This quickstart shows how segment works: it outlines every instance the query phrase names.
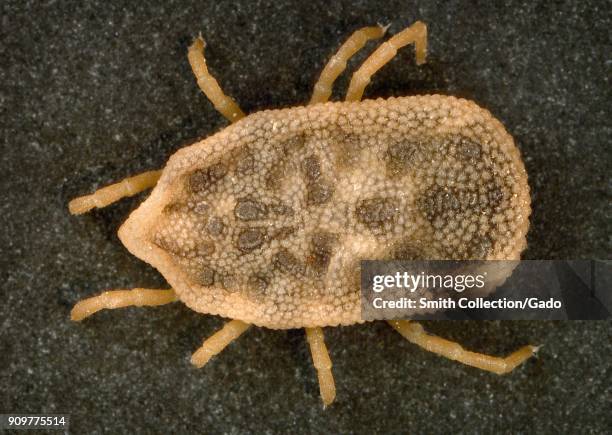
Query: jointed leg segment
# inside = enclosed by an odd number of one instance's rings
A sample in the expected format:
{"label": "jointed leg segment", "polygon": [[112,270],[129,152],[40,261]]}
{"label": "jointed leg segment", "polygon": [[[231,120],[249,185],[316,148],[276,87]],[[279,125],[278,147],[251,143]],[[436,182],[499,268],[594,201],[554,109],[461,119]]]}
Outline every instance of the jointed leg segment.
{"label": "jointed leg segment", "polygon": [[103,309],[113,309],[131,306],[152,306],[163,305],[177,300],[175,293],[172,289],[164,290],[160,290],[138,288],[130,290],[124,290],[106,291],[99,295],[79,301],[73,308],[71,312],[71,319],[74,321],[79,321]]}
{"label": "jointed leg segment", "polygon": [[120,182],[101,188],[92,194],[79,197],[72,200],[69,204],[69,210],[71,214],[82,214],[96,207],[101,208],[105,207],[123,198],[137,194],[147,189],[155,186],[162,173],[161,169],[154,171],[148,171],[125,179]]}
{"label": "jointed leg segment", "polygon": [[236,339],[252,325],[238,320],[232,320],[223,326],[223,328],[204,341],[202,345],[192,356],[191,361],[196,367],[200,368],[204,366],[211,358],[219,353],[232,342]]}
{"label": "jointed leg segment", "polygon": [[229,96],[225,95],[215,78],[208,71],[204,54],[205,43],[203,38],[199,35],[188,49],[188,58],[199,87],[213,104],[216,109],[227,118],[230,122],[234,122],[246,116],[239,107]]}
{"label": "jointed leg segment", "polygon": [[431,352],[445,357],[480,369],[498,374],[505,374],[510,372],[519,365],[532,356],[537,352],[538,347],[529,345],[521,348],[504,358],[496,357],[479,353],[471,352],[464,349],[457,343],[426,333],[424,329],[420,324],[404,320],[393,320],[388,322],[396,330],[409,341]]}
{"label": "jointed leg segment", "polygon": [[360,101],[364,90],[373,75],[396,55],[398,49],[411,43],[415,43],[416,62],[418,66],[425,62],[427,49],[427,29],[424,23],[417,21],[411,26],[405,29],[391,38],[380,46],[362,65],[353,75],[346,96],[346,101]]}
{"label": "jointed leg segment", "polygon": [[309,104],[314,104],[328,101],[329,97],[331,96],[333,83],[341,73],[345,70],[348,60],[363,47],[369,40],[380,38],[385,34],[386,27],[379,26],[365,27],[354,32],[345,43],[341,46],[337,52],[327,63],[314,87],[314,91]]}
{"label": "jointed leg segment", "polygon": [[332,364],[328,351],[325,344],[323,330],[319,327],[313,328],[305,328],[307,340],[309,344],[314,365],[317,371],[321,396],[325,406],[329,405],[334,401],[336,394],[335,385],[333,375],[331,370]]}

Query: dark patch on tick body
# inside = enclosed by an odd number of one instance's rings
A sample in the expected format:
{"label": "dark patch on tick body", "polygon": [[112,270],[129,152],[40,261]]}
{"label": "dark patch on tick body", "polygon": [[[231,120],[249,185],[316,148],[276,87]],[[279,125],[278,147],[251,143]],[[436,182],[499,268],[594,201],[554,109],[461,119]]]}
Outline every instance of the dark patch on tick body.
{"label": "dark patch on tick body", "polygon": [[355,210],[356,219],[367,227],[372,229],[377,228],[381,228],[387,224],[395,222],[399,214],[397,203],[396,199],[384,197],[386,198],[371,198],[360,201]]}
{"label": "dark patch on tick body", "polygon": [[389,175],[394,176],[399,176],[404,174],[414,168],[417,158],[418,150],[420,146],[419,142],[407,141],[402,141],[389,146],[384,157]]}
{"label": "dark patch on tick body", "polygon": [[321,168],[319,158],[313,155],[310,155],[304,159],[302,164],[302,168],[304,172],[307,183],[313,183],[320,178],[321,174]]}
{"label": "dark patch on tick body", "polygon": [[312,236],[310,246],[310,250],[307,259],[308,264],[318,273],[323,273],[327,271],[333,253],[333,249],[337,241],[337,236],[331,233],[325,232],[317,233]]}
{"label": "dark patch on tick body", "polygon": [[267,288],[269,287],[269,279],[261,274],[256,274],[249,276],[247,282],[247,296],[257,302],[262,302],[265,297]]}
{"label": "dark patch on tick body", "polygon": [[310,206],[315,205],[320,205],[328,202],[333,195],[334,189],[329,181],[322,177],[321,165],[318,157],[314,155],[309,155],[302,161],[302,170],[304,174],[307,189],[306,196],[306,204]]}
{"label": "dark patch on tick body", "polygon": [[249,221],[265,219],[267,217],[268,213],[266,205],[260,202],[253,199],[247,198],[238,199],[237,203],[234,209],[234,213],[237,218],[244,221]]}
{"label": "dark patch on tick body", "polygon": [[197,246],[196,250],[198,256],[208,256],[214,253],[216,249],[214,242],[213,242],[209,240],[202,240],[195,246]]}
{"label": "dark patch on tick body", "polygon": [[468,161],[473,163],[481,160],[481,154],[482,150],[480,145],[468,139],[462,139],[457,146],[458,155],[464,160]]}
{"label": "dark patch on tick body", "polygon": [[504,194],[502,189],[493,183],[486,194],[480,195],[476,192],[465,189],[452,188],[446,187],[436,187],[424,194],[417,202],[418,206],[429,221],[432,222],[438,218],[445,217],[451,220],[457,213],[471,212],[471,214],[480,214],[484,213],[491,214],[504,198]]}
{"label": "dark patch on tick body", "polygon": [[466,244],[467,246],[467,252],[466,250],[467,259],[485,259],[487,255],[491,252],[493,245],[492,240],[487,236],[480,235],[476,235],[469,240]]}
{"label": "dark patch on tick body", "polygon": [[250,175],[254,173],[255,165],[255,158],[253,154],[250,149],[246,149],[237,157],[235,170],[237,174],[242,175]]}
{"label": "dark patch on tick body", "polygon": [[459,191],[455,189],[443,187],[434,188],[417,201],[419,207],[423,212],[427,219],[432,222],[438,218],[447,216],[450,213],[454,214],[460,212],[464,206],[462,203],[462,198]]}
{"label": "dark patch on tick body", "polygon": [[493,210],[500,205],[505,198],[505,194],[502,188],[498,185],[494,185],[488,189],[486,196],[487,197],[489,209]]}
{"label": "dark patch on tick body", "polygon": [[364,147],[360,136],[356,134],[347,132],[341,129],[337,129],[330,134],[329,143],[329,147],[333,152],[335,163],[339,168],[347,168],[356,164]]}
{"label": "dark patch on tick body", "polygon": [[284,227],[281,227],[270,231],[270,238],[276,240],[284,240],[286,239],[296,232],[296,228],[292,226],[288,226]]}
{"label": "dark patch on tick body", "polygon": [[172,238],[156,235],[153,240],[154,244],[163,250],[178,257],[186,258],[200,256],[207,256],[213,254],[216,248],[214,242],[207,240],[202,240],[197,243],[193,249],[187,249],[178,243],[178,241]]}
{"label": "dark patch on tick body", "polygon": [[185,204],[178,202],[173,202],[168,204],[163,208],[162,213],[165,215],[172,215],[181,213],[185,212],[186,208]]}
{"label": "dark patch on tick body", "polygon": [[286,216],[291,216],[295,213],[294,212],[293,208],[285,204],[281,203],[274,203],[269,206],[271,212],[277,215]]}
{"label": "dark patch on tick body", "polygon": [[204,265],[196,272],[195,277],[196,283],[200,285],[205,287],[209,287],[213,285],[215,281],[215,271],[210,266]]}
{"label": "dark patch on tick body", "polygon": [[265,174],[264,178],[264,182],[267,189],[273,191],[279,190],[287,176],[288,162],[295,162],[296,155],[303,151],[306,141],[306,137],[303,132],[276,142],[272,144],[270,154],[273,158],[273,162]]}
{"label": "dark patch on tick body", "polygon": [[172,239],[158,235],[153,238],[153,243],[158,247],[163,250],[171,254],[178,255],[180,256],[183,253],[180,247],[176,241]]}
{"label": "dark patch on tick body", "polygon": [[307,138],[305,133],[298,133],[292,136],[291,136],[280,142],[280,148],[282,153],[287,154],[291,154],[295,152],[300,151],[304,148]]}
{"label": "dark patch on tick body", "polygon": [[247,284],[258,292],[260,293],[265,291],[268,287],[269,283],[267,278],[261,275],[257,274],[250,276]]}
{"label": "dark patch on tick body", "polygon": [[273,266],[278,270],[283,273],[298,275],[303,275],[305,272],[305,267],[291,252],[283,248],[273,255],[272,262]]}
{"label": "dark patch on tick body", "polygon": [[194,213],[198,214],[199,215],[203,215],[207,214],[210,210],[210,206],[208,203],[201,201],[196,204],[193,208]]}
{"label": "dark patch on tick body", "polygon": [[222,235],[224,230],[225,226],[221,218],[214,216],[210,218],[206,227],[206,232],[207,230],[208,234],[214,237],[218,237]]}
{"label": "dark patch on tick body", "polygon": [[334,192],[334,187],[328,181],[324,180],[320,180],[315,183],[307,185],[306,202],[308,206],[317,205],[321,205],[327,203],[331,198]]}
{"label": "dark patch on tick body", "polygon": [[194,193],[206,192],[227,174],[228,170],[227,166],[223,163],[219,162],[212,165],[207,168],[195,170],[188,177],[187,182],[189,190]]}
{"label": "dark patch on tick body", "polygon": [[233,292],[237,291],[238,279],[236,275],[229,273],[231,274],[225,274],[218,276],[218,280],[223,289],[224,289],[229,292]]}
{"label": "dark patch on tick body", "polygon": [[423,255],[422,249],[414,244],[410,240],[406,240],[398,243],[392,248],[391,253],[391,259],[395,260],[406,261],[412,261],[426,259]]}
{"label": "dark patch on tick body", "polygon": [[409,237],[402,238],[394,243],[389,251],[387,259],[391,260],[404,261],[432,260],[441,258],[440,253],[431,245],[424,243],[422,239],[428,237],[423,234],[418,236],[414,235]]}
{"label": "dark patch on tick body", "polygon": [[265,229],[256,227],[254,228],[247,228],[243,230],[239,233],[237,238],[236,245],[239,250],[244,253],[248,253],[262,246],[266,239],[267,233]]}
{"label": "dark patch on tick body", "polygon": [[277,190],[281,187],[282,183],[285,178],[285,166],[286,166],[284,161],[276,161],[272,166],[266,174],[264,182],[267,189],[273,191]]}

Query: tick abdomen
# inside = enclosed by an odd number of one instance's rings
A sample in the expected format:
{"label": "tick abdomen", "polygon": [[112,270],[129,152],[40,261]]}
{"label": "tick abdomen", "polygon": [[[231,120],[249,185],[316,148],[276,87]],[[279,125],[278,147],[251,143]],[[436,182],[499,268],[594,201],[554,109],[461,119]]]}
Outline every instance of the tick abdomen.
{"label": "tick abdomen", "polygon": [[446,96],[434,95],[373,100],[354,103],[331,103],[254,113],[205,140],[177,152],[168,163],[153,193],[120,229],[120,238],[131,252],[159,269],[185,304],[197,311],[220,315],[271,328],[291,328],[360,323],[359,262],[365,259],[517,259],[524,247],[530,209],[526,172],[512,139],[497,120],[473,102]]}

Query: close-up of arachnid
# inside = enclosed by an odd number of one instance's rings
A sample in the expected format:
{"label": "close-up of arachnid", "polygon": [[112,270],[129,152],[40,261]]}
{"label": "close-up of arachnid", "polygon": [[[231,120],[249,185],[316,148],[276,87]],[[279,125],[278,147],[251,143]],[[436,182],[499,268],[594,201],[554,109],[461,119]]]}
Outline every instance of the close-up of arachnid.
{"label": "close-up of arachnid", "polygon": [[[227,97],[208,70],[204,56],[205,41],[199,36],[188,49],[188,60],[202,91],[231,124],[217,133],[173,154],[163,169],[139,174],[69,202],[70,213],[79,214],[151,188],[152,192],[119,229],[120,240],[132,254],[156,268],[172,287],[166,290],[141,289],[109,291],[78,302],[71,312],[72,320],[81,320],[100,310],[131,306],[156,306],[180,300],[192,310],[231,319],[220,331],[208,338],[192,356],[192,363],[200,368],[252,325],[273,329],[304,328],[318,376],[321,396],[325,406],[333,402],[336,394],[330,359],[321,328],[362,323],[360,297],[360,261],[376,259],[460,259],[515,260],[525,248],[531,208],[527,175],[517,147],[501,123],[473,101],[442,95],[409,96],[361,101],[362,94],[375,73],[394,57],[399,48],[414,43],[417,66],[426,62],[427,30],[423,22],[417,22],[383,42],[353,74],[344,102],[328,102],[334,81],[345,70],[348,60],[370,40],[382,38],[387,30],[381,26],[365,27],[353,33],[324,67],[308,105],[245,115],[231,97]],[[456,343],[426,333],[420,324],[406,320],[393,320],[388,323],[409,341],[427,350],[462,363],[499,374],[508,373],[535,353],[537,347],[527,345],[504,358],[469,352]]]}

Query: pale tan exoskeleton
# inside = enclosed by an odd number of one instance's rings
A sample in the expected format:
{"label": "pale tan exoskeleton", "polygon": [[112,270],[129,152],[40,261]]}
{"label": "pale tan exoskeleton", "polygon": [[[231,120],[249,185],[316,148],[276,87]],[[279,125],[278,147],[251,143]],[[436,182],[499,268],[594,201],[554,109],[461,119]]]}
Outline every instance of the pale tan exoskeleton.
{"label": "pale tan exoskeleton", "polygon": [[[419,21],[382,44],[353,75],[345,102],[327,103],[334,81],[346,67],[346,61],[371,39],[382,38],[386,29],[378,25],[357,30],[329,61],[315,86],[309,105],[287,109],[265,111],[245,116],[236,103],[225,95],[206,67],[203,38],[196,38],[187,54],[200,89],[232,124],[213,136],[175,152],[163,170],[143,173],[69,202],[70,213],[79,214],[153,187],[152,193],[119,229],[119,237],[130,252],[158,269],[173,288],[168,290],[139,289],[112,291],[79,302],[72,310],[72,320],[81,320],[99,310],[129,306],[153,306],[180,300],[194,310],[233,319],[206,341],[192,356],[192,363],[200,368],[252,325],[276,329],[305,328],[325,406],[335,399],[335,385],[321,327],[360,323],[359,260],[389,258],[518,259],[525,246],[530,204],[526,173],[516,146],[499,121],[475,103],[447,96],[433,95],[360,101],[365,88],[376,71],[393,58],[399,48],[414,43],[417,65],[426,61],[427,27]],[[406,339],[430,351],[462,363],[500,374],[510,372],[538,349],[527,345],[504,359],[466,351],[460,345],[426,333],[420,325],[403,319],[388,322]]]}

